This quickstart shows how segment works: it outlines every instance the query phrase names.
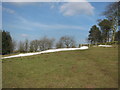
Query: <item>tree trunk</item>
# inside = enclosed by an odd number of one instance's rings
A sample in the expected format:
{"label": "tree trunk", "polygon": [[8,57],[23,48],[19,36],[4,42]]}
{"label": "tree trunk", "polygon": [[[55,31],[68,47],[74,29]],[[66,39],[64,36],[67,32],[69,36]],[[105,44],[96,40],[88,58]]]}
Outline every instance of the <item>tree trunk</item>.
{"label": "tree trunk", "polygon": [[115,33],[118,27],[118,20],[115,18],[113,18],[113,22],[112,29],[113,30],[112,37],[112,42],[116,41],[115,40]]}
{"label": "tree trunk", "polygon": [[112,42],[114,42],[115,38],[115,31],[117,30],[113,30],[112,37]]}

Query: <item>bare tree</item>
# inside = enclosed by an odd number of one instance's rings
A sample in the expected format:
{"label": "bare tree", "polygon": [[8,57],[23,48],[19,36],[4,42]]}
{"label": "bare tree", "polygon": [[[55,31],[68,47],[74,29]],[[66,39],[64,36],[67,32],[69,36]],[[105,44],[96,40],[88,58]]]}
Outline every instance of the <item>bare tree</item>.
{"label": "bare tree", "polygon": [[24,42],[20,41],[19,44],[18,48],[19,52],[25,52],[24,49]]}
{"label": "bare tree", "polygon": [[56,46],[57,46],[58,49],[58,45],[61,49],[63,47],[70,48],[75,47],[75,41],[73,37],[69,36],[65,36],[61,37],[59,41]]}
{"label": "bare tree", "polygon": [[30,43],[30,46],[29,51],[32,52],[34,51],[34,44],[32,40]]}
{"label": "bare tree", "polygon": [[38,51],[39,47],[39,41],[38,40],[34,40],[30,42],[30,52],[36,51],[34,52]]}
{"label": "bare tree", "polygon": [[39,40],[34,40],[30,42],[30,52],[36,51],[34,52],[41,50],[42,51],[52,48],[53,46],[54,39],[50,39],[46,37],[44,37]]}
{"label": "bare tree", "polygon": [[54,44],[55,39],[50,39],[46,37],[44,37],[40,39],[39,42],[39,47],[41,51],[46,50],[47,50],[53,47],[53,42]]}
{"label": "bare tree", "polygon": [[59,40],[56,44],[56,48],[64,48],[64,46],[61,40]]}
{"label": "bare tree", "polygon": [[15,40],[12,40],[12,46],[14,52],[16,49],[17,44]]}
{"label": "bare tree", "polygon": [[28,52],[29,47],[29,43],[27,38],[24,43],[24,51],[27,52]]}

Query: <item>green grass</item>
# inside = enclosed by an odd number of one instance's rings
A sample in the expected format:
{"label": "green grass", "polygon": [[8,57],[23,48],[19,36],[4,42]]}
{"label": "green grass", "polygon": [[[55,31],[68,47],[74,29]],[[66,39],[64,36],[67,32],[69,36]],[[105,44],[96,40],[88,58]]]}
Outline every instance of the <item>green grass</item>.
{"label": "green grass", "polygon": [[4,59],[2,64],[3,74],[2,79],[3,77],[3,88],[117,88],[118,86],[118,55],[117,48],[103,48],[93,47],[95,48],[91,48],[88,50],[83,50],[70,51],[60,52],[45,54],[38,55],[25,57],[18,58]]}

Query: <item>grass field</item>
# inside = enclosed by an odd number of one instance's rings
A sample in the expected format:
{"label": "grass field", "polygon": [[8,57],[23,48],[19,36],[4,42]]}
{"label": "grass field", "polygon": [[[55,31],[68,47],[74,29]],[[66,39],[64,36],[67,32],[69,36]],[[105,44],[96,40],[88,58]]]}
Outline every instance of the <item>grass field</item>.
{"label": "grass field", "polygon": [[118,53],[117,48],[103,48],[93,47],[95,48],[91,48],[88,50],[84,50],[70,51],[58,52],[46,54],[37,55],[25,57],[18,58],[4,59],[2,63],[3,74],[2,79],[3,77],[3,88],[117,88],[118,86]]}

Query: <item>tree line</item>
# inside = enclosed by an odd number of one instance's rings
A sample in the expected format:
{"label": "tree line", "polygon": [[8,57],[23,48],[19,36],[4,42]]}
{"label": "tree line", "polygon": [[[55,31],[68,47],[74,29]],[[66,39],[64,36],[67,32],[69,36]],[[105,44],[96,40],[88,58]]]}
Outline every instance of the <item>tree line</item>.
{"label": "tree line", "polygon": [[57,43],[55,43],[55,39],[53,38],[44,37],[40,39],[33,40],[29,42],[27,39],[23,42],[24,41],[20,41],[18,45],[20,45],[18,47],[18,51],[23,52],[34,52],[47,50],[53,48],[70,48],[75,47],[75,40],[70,36],[62,36]]}
{"label": "tree line", "polygon": [[13,40],[9,32],[3,30],[2,33],[2,55],[8,54],[12,53],[16,51],[17,52],[23,53],[28,52],[33,52],[42,51],[54,48],[70,48],[75,47],[76,43],[75,45],[76,42],[72,36],[62,36],[57,43],[55,43],[55,39],[54,38],[42,37],[42,38],[30,41],[27,39],[23,41],[18,42],[18,43]]}
{"label": "tree line", "polygon": [[117,42],[115,41],[120,41],[120,31],[118,27],[120,26],[120,2],[115,2],[110,4],[106,7],[106,11],[105,11],[101,14],[103,15],[107,18],[103,19],[99,19],[97,22],[99,23],[97,25],[93,25],[90,29],[88,37],[88,41],[92,44],[105,43],[110,43],[108,42],[113,43]]}

